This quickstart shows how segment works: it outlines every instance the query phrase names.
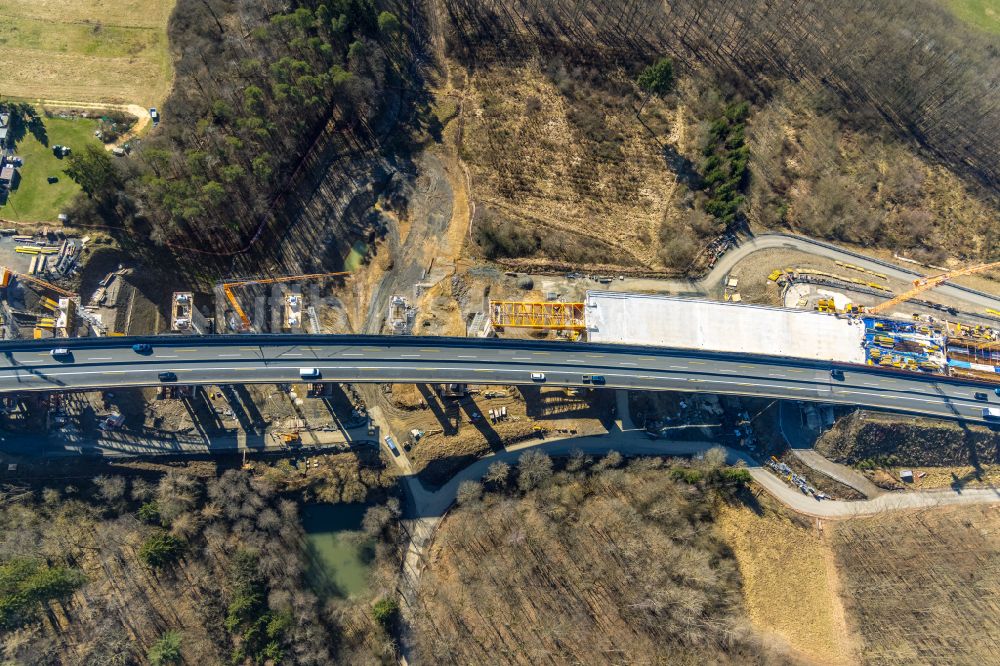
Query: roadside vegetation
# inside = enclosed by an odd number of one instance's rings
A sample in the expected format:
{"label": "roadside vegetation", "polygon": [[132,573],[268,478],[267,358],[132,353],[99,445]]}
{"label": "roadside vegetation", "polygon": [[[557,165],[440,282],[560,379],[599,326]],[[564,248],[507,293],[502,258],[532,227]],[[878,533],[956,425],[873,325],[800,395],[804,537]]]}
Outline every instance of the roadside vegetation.
{"label": "roadside vegetation", "polygon": [[699,465],[676,465],[654,457],[627,462],[616,452],[596,461],[581,454],[557,463],[541,452],[528,450],[515,467],[494,463],[481,483],[467,481],[458,489],[460,506],[448,515],[436,538],[428,567],[420,578],[419,608],[414,609],[416,643],[421,661],[450,664],[547,661],[590,663],[766,663],[773,655],[748,625],[739,594],[740,582],[733,557],[714,529],[714,505],[732,500],[742,487],[746,471],[723,467],[724,455],[712,450]]}
{"label": "roadside vegetation", "polygon": [[[958,491],[968,487],[993,487],[1000,482],[1000,436],[985,426],[959,424],[944,420],[907,417],[869,412],[860,410],[838,420],[833,428],[823,434],[816,443],[816,449],[829,459],[853,466],[866,475],[877,485],[890,490],[948,488]],[[905,469],[914,474],[912,479],[903,480],[900,473]]]}
{"label": "roadside vegetation", "polygon": [[180,469],[160,474],[138,471],[126,475],[106,474],[78,484],[53,483],[41,488],[5,488],[0,514],[0,640],[5,663],[77,663],[82,664],[141,663],[323,664],[381,659],[394,649],[386,631],[373,614],[371,605],[391,587],[398,567],[398,501],[372,505],[365,519],[363,537],[371,542],[371,592],[358,597],[344,597],[311,587],[312,556],[300,519],[301,504],[279,483],[238,469],[216,475],[198,476]]}

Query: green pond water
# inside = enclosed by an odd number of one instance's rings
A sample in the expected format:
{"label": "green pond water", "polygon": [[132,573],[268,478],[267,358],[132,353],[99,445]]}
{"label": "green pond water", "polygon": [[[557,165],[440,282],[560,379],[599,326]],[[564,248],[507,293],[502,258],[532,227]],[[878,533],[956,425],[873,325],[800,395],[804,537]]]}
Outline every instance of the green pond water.
{"label": "green pond water", "polygon": [[364,594],[368,587],[368,577],[374,555],[374,543],[363,535],[361,528],[362,521],[369,504],[320,504],[306,506],[303,510],[302,519],[307,538],[307,545],[310,565],[309,578],[318,595],[324,598],[336,596],[345,598]]}
{"label": "green pond water", "polygon": [[355,242],[344,261],[344,270],[350,272],[356,271],[361,265],[368,251],[368,244],[360,240]]}

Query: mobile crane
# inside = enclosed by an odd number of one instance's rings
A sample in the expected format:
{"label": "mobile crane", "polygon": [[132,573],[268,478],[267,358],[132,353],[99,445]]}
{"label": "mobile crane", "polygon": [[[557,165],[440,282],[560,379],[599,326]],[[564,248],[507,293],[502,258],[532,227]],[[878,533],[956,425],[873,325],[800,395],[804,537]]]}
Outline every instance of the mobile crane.
{"label": "mobile crane", "polygon": [[933,276],[923,277],[913,281],[913,288],[890,299],[866,309],[867,313],[877,315],[913,298],[925,291],[940,285],[945,282],[956,277],[978,273],[988,270],[1000,268],[1000,262],[992,262],[957,269]]}
{"label": "mobile crane", "polygon": [[51,291],[64,297],[72,297],[76,294],[50,283],[35,277],[13,271],[5,267],[0,267],[0,287],[8,287],[11,277],[15,277],[20,280],[31,283]]}
{"label": "mobile crane", "polygon": [[240,280],[221,283],[221,287],[226,297],[240,321],[240,330],[245,331],[251,329],[251,322],[243,309],[238,302],[232,289],[241,286],[270,284],[294,281],[347,276],[350,272],[331,272],[327,273],[309,274],[271,278]]}

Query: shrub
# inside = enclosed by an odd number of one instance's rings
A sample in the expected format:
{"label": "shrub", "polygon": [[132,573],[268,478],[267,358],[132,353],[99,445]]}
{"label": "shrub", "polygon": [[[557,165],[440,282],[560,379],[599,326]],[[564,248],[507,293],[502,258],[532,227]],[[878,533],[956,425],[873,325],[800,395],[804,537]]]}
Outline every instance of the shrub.
{"label": "shrub", "polygon": [[152,666],[165,666],[169,664],[176,664],[181,662],[181,636],[179,632],[174,630],[169,630],[151,647],[147,654],[147,658]]}
{"label": "shrub", "polygon": [[153,501],[142,504],[138,511],[138,519],[148,524],[158,524],[161,522],[161,518],[158,505],[155,501]]}
{"label": "shrub", "polygon": [[158,531],[147,539],[140,548],[139,553],[140,559],[152,568],[161,568],[178,561],[185,548],[185,542],[164,531]]}
{"label": "shrub", "polygon": [[719,474],[722,481],[726,483],[741,485],[749,484],[752,479],[749,470],[742,468],[729,467],[719,471]]}
{"label": "shrub", "polygon": [[696,469],[682,467],[679,467],[671,469],[670,474],[671,479],[678,481],[682,481],[689,484],[697,484],[703,479],[703,475],[701,471]]}
{"label": "shrub", "polygon": [[663,96],[671,92],[674,86],[675,80],[672,62],[669,58],[662,58],[652,65],[645,68],[640,74],[637,79],[637,85],[643,90],[652,94]]}
{"label": "shrub", "polygon": [[389,629],[395,621],[399,611],[399,607],[396,600],[388,597],[383,597],[376,602],[372,609],[372,615],[375,620],[386,629]]}

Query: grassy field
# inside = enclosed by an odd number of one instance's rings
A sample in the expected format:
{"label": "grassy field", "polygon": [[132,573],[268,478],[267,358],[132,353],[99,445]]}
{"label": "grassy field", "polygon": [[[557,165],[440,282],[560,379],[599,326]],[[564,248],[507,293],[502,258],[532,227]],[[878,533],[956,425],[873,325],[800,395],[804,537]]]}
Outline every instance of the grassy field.
{"label": "grassy field", "polygon": [[[5,205],[0,206],[0,218],[21,222],[36,222],[55,221],[57,216],[80,190],[79,186],[62,172],[68,162],[56,158],[52,150],[53,145],[66,145],[79,152],[88,143],[99,146],[104,146],[93,136],[98,123],[95,119],[43,118],[47,139],[45,145],[29,132],[17,145],[15,153],[24,159],[24,166],[20,169],[21,181],[16,191],[12,193]],[[51,184],[47,181],[50,176],[58,178],[57,182]]]}
{"label": "grassy field", "polygon": [[1000,2],[996,0],[946,0],[946,4],[959,19],[975,27],[990,33],[1000,34]]}
{"label": "grassy field", "polygon": [[150,0],[38,0],[28,3],[11,0],[0,0],[0,45],[3,49],[5,65],[0,71],[0,93],[10,97],[91,102],[134,103],[146,107],[159,105],[168,93],[173,76],[166,32],[167,22],[174,5],[173,0],[161,3]]}

